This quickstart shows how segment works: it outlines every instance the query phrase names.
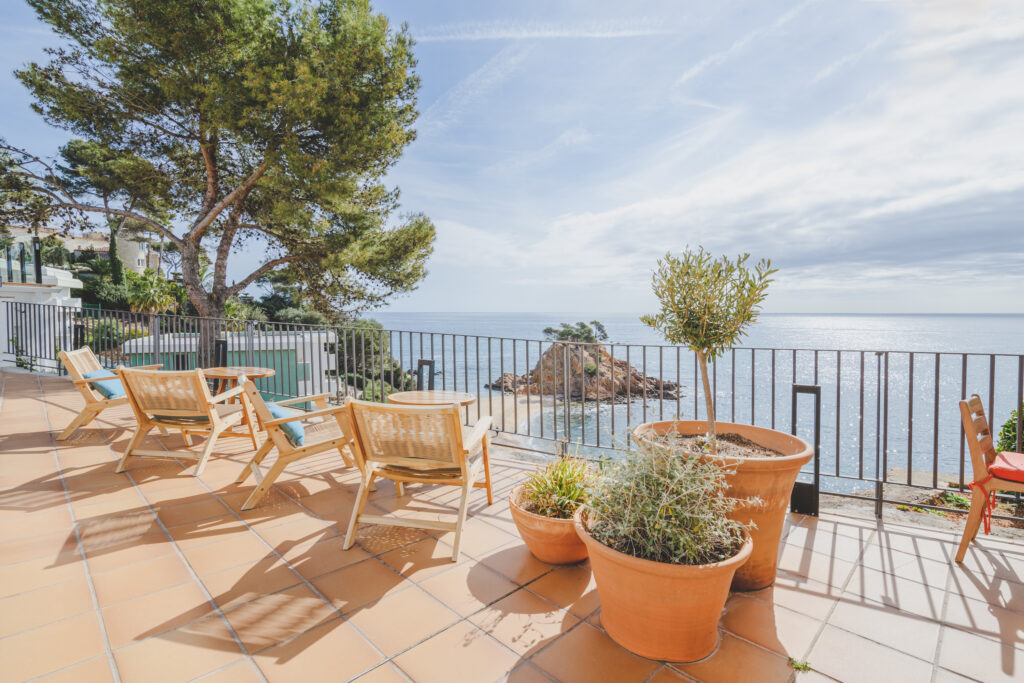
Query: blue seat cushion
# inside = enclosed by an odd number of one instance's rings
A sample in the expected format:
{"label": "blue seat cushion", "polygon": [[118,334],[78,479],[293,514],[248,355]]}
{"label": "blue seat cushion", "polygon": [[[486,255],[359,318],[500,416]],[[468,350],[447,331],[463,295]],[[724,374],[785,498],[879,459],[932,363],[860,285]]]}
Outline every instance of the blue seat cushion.
{"label": "blue seat cushion", "polygon": [[120,398],[126,396],[125,391],[121,382],[114,373],[106,369],[101,369],[82,374],[85,379],[104,378],[113,378],[108,380],[93,382],[89,385],[97,391],[103,396],[108,399]]}
{"label": "blue seat cushion", "polygon": [[301,417],[304,413],[301,411],[278,405],[274,403],[268,403],[267,406],[270,413],[276,419],[292,416],[298,416],[299,420],[287,422],[279,425],[289,442],[294,446],[302,446],[304,442],[304,426],[301,421]]}

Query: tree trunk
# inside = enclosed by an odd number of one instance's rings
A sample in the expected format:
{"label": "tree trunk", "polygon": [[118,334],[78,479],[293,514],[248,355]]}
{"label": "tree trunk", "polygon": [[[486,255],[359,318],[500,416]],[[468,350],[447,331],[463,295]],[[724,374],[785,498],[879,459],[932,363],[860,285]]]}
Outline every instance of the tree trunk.
{"label": "tree trunk", "polygon": [[714,405],[714,398],[712,394],[708,374],[707,363],[705,354],[701,351],[697,351],[696,353],[700,369],[706,406],[708,429],[707,435],[712,454],[717,454],[717,438],[716,421]]}
{"label": "tree trunk", "polygon": [[181,263],[183,284],[190,301],[195,306],[200,317],[198,326],[197,361],[198,367],[212,367],[215,363],[215,355],[216,341],[221,331],[220,319],[224,317],[226,297],[216,291],[208,292],[203,287],[199,269],[198,253],[201,247],[186,241],[181,248]]}

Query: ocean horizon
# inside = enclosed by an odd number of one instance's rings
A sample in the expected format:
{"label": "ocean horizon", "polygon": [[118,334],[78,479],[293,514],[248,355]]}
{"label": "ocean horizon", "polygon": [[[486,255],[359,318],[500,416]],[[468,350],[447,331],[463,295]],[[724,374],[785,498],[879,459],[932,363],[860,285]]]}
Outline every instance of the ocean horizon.
{"label": "ocean horizon", "polygon": [[[736,346],[744,348],[761,348],[1001,354],[1024,354],[1024,313],[763,313]],[[598,320],[604,324],[609,334],[608,343],[662,345],[666,343],[656,331],[642,324],[639,313],[550,312],[417,312],[381,311],[365,315],[376,320],[389,330],[533,340],[544,339],[543,328],[563,323]]]}

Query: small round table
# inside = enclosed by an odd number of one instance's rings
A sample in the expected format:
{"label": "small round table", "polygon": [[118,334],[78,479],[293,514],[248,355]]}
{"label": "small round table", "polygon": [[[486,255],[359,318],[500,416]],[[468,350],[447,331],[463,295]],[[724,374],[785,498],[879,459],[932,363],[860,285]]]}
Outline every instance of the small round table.
{"label": "small round table", "polygon": [[470,393],[464,392],[441,390],[418,390],[416,391],[406,391],[393,393],[387,396],[387,401],[392,404],[431,406],[457,404],[461,406],[468,406],[476,401],[476,397]]}
{"label": "small round table", "polygon": [[203,373],[205,378],[218,381],[217,394],[238,385],[243,379],[256,379],[270,377],[276,375],[276,369],[254,366],[229,366],[223,367],[204,368]]}
{"label": "small round table", "polygon": [[[223,367],[203,368],[203,374],[206,379],[217,380],[217,395],[238,385],[244,380],[271,377],[276,374],[276,370],[272,368],[253,366],[229,366]],[[243,412],[242,424],[247,427],[247,432],[237,432],[231,429],[223,432],[221,436],[238,436],[251,438],[254,448],[258,449],[259,445],[255,434],[256,424],[251,407],[244,396],[240,396]]]}

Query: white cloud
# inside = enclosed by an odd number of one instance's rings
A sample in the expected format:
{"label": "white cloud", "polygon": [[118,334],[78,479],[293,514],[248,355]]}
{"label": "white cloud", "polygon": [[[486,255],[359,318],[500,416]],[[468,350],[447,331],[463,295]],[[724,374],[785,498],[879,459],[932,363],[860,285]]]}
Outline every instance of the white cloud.
{"label": "white cloud", "polygon": [[514,43],[505,47],[483,65],[446,92],[427,109],[421,117],[419,125],[422,130],[429,131],[439,130],[459,121],[467,108],[475,102],[482,98],[510,77],[529,54],[530,46],[519,43]]}
{"label": "white cloud", "polygon": [[708,69],[722,64],[744,50],[757,39],[786,25],[799,15],[806,7],[818,0],[805,0],[781,15],[769,24],[754,29],[732,43],[729,48],[712,54],[705,57],[689,68],[676,82],[676,86],[682,85],[698,76]]}
{"label": "white cloud", "polygon": [[418,42],[545,39],[602,39],[629,38],[668,34],[672,32],[660,22],[640,18],[624,21],[594,21],[575,24],[557,24],[538,22],[511,22],[507,21],[448,24],[412,32]]}

